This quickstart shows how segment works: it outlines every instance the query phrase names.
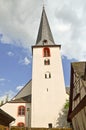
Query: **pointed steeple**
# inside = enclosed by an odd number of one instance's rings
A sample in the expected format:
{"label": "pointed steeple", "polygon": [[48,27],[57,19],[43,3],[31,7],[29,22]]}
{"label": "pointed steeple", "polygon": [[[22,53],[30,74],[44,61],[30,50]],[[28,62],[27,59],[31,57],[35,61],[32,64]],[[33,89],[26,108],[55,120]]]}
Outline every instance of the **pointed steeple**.
{"label": "pointed steeple", "polygon": [[52,34],[50,28],[46,14],[44,7],[43,6],[42,17],[41,15],[41,20],[40,24],[37,38],[36,45],[54,45],[54,42]]}

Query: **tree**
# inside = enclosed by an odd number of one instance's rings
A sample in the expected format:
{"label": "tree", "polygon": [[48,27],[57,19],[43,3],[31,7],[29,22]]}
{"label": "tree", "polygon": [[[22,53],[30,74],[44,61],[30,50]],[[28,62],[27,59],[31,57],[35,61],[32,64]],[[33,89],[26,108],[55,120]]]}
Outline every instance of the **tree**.
{"label": "tree", "polygon": [[9,98],[9,95],[7,94],[5,99],[5,103],[8,102]]}
{"label": "tree", "polygon": [[56,123],[57,128],[58,126],[62,128],[63,127],[70,127],[70,123],[67,122],[67,118],[69,107],[69,100],[66,100],[66,104],[65,102],[64,106],[59,114],[59,116]]}
{"label": "tree", "polygon": [[9,101],[9,95],[7,93],[6,97],[3,97],[5,98],[0,101],[0,106],[1,106],[5,103]]}
{"label": "tree", "polygon": [[2,99],[0,102],[0,106],[1,106],[5,103],[4,102]]}

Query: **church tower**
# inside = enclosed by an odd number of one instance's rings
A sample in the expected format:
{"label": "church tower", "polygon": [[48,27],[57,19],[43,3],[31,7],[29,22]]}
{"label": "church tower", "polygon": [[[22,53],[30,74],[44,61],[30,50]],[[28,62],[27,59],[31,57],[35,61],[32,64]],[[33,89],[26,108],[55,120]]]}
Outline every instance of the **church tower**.
{"label": "church tower", "polygon": [[62,64],[60,52],[61,45],[56,45],[54,42],[53,38],[48,21],[46,14],[45,9],[43,8],[40,25],[37,39],[36,44],[37,45],[32,46],[33,56],[32,76],[32,98],[31,117],[31,127],[49,127],[49,125],[52,125],[52,127],[55,127],[57,118],[58,118],[59,113],[62,108],[63,107],[66,100],[66,95],[64,81],[62,66]]}

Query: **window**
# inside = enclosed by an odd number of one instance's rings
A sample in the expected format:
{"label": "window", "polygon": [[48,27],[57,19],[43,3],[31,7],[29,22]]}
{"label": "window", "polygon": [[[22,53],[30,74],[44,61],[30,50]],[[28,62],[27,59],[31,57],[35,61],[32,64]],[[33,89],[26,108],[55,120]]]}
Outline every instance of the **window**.
{"label": "window", "polygon": [[50,57],[50,50],[47,46],[46,48],[43,48],[43,57]]}
{"label": "window", "polygon": [[25,107],[23,106],[19,106],[18,111],[18,115],[20,116],[25,115]]}
{"label": "window", "polygon": [[44,65],[50,65],[50,60],[49,59],[45,59],[44,61]]}
{"label": "window", "polygon": [[48,42],[45,38],[43,41],[43,45],[46,45]]}
{"label": "window", "polygon": [[50,72],[46,72],[45,75],[46,80],[47,79],[51,78],[51,73]]}
{"label": "window", "polygon": [[17,126],[20,127],[24,127],[25,126],[23,122],[19,122]]}

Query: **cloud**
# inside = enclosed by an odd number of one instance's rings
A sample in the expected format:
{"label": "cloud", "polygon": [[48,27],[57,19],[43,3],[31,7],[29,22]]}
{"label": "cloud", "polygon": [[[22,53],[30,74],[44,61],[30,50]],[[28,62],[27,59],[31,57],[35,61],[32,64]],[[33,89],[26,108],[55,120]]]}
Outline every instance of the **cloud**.
{"label": "cloud", "polygon": [[0,87],[4,87],[4,85],[7,86],[5,84],[9,83],[10,81],[11,80],[1,77],[0,78]]}
{"label": "cloud", "polygon": [[6,80],[4,78],[0,78],[0,82],[2,82]]}
{"label": "cloud", "polygon": [[18,91],[19,91],[25,86],[23,85],[19,85],[21,86],[17,86],[16,89]]}
{"label": "cloud", "polygon": [[[37,16],[38,10],[37,5],[38,7],[41,2],[39,1],[41,0],[35,1],[36,0],[29,1],[31,0],[26,0],[25,2],[22,0],[16,1],[18,0],[12,1],[8,0],[8,2],[5,0],[1,0],[0,3],[0,19],[1,17],[0,24],[0,32],[2,32],[4,34],[2,40],[3,43],[12,43],[12,44],[14,43],[18,45],[20,45],[24,47],[27,47],[33,43],[33,39],[36,38],[33,36],[37,34],[35,33],[33,32],[36,31],[36,27],[37,21],[38,20],[36,16]],[[33,11],[33,9],[35,10],[37,11]]]}
{"label": "cloud", "polygon": [[14,56],[14,53],[10,51],[6,54],[8,54],[8,56]]}
{"label": "cloud", "polygon": [[5,103],[6,99],[7,95],[8,96],[8,100],[11,100],[16,94],[14,91],[10,90],[8,91],[7,91],[2,94],[0,94],[0,100],[1,102],[3,100]]}
{"label": "cloud", "polygon": [[[64,55],[68,57],[70,59],[74,58],[78,60],[85,60],[86,58],[86,13],[86,1],[84,0],[74,0],[76,1],[70,0],[49,0],[45,1],[45,7],[48,18],[53,35],[56,42],[56,44],[57,44],[61,43],[62,47],[62,55]],[[9,0],[8,1],[4,0],[0,0],[0,34],[2,34],[0,40],[3,43],[14,44],[20,46],[24,46],[22,47],[27,48],[30,46],[35,44],[38,31],[39,23],[40,22],[42,6],[43,2],[39,0],[35,1],[36,0],[17,0],[13,1]]]}
{"label": "cloud", "polygon": [[30,60],[26,57],[18,62],[21,64],[26,65],[30,64]]}
{"label": "cloud", "polygon": [[0,82],[5,82],[3,81],[9,82],[11,80],[1,77],[0,78]]}
{"label": "cloud", "polygon": [[27,65],[31,62],[30,61],[26,56],[24,59],[24,64]]}
{"label": "cloud", "polygon": [[[59,6],[59,7],[56,8],[56,13],[55,11],[56,19],[57,19],[59,23],[58,22],[58,26],[61,25],[63,25],[70,28],[66,29],[63,33],[62,30],[58,30],[59,38],[59,41],[63,42],[62,45],[62,54],[67,56],[70,59],[74,58],[78,60],[86,60],[86,44],[85,46],[86,39],[85,34],[86,36],[86,18],[84,12],[85,14],[86,9],[84,7],[86,6],[86,2],[83,0],[83,2],[80,0],[76,0],[76,2],[71,0],[67,1],[67,2],[63,0],[63,5],[61,2]],[[56,28],[58,29],[58,27]]]}

